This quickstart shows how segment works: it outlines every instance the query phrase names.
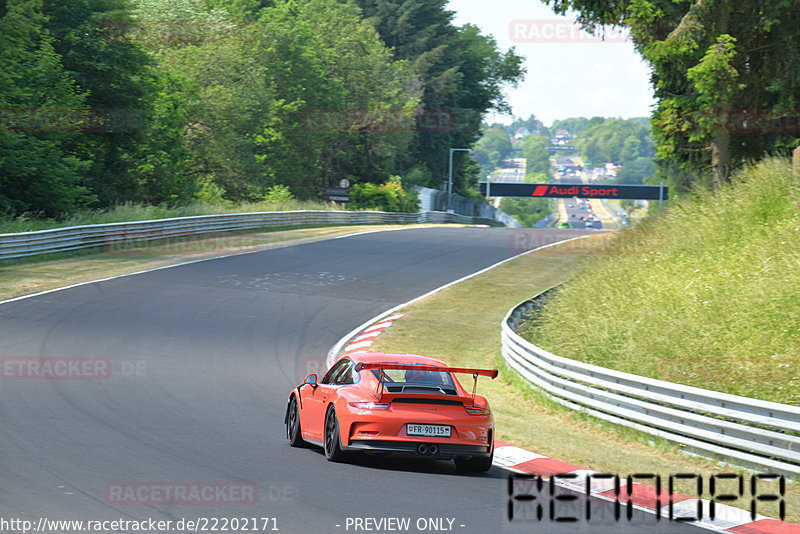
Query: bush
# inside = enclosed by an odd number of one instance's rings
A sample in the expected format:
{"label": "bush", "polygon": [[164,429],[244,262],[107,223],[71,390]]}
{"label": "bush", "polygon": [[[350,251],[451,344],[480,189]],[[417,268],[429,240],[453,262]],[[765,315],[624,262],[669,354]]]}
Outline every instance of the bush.
{"label": "bush", "polygon": [[420,209],[416,192],[404,190],[399,177],[391,177],[388,181],[380,185],[370,183],[356,184],[351,187],[351,201],[348,206],[349,209],[365,209],[392,212],[416,213]]}
{"label": "bush", "polygon": [[402,184],[405,189],[410,189],[411,187],[416,185],[424,187],[431,187],[432,181],[433,181],[431,173],[425,168],[421,166],[415,166],[404,175],[402,179]]}
{"label": "bush", "polygon": [[268,189],[267,193],[262,198],[267,202],[273,202],[280,203],[292,201],[295,197],[286,185],[274,185]]}
{"label": "bush", "polygon": [[534,224],[551,213],[553,209],[550,199],[542,198],[519,198],[507,197],[501,199],[499,206],[500,210],[514,217],[525,227],[533,227]]}
{"label": "bush", "polygon": [[230,202],[225,200],[225,189],[218,185],[210,178],[202,178],[198,180],[198,189],[194,197],[195,202],[203,204],[233,204]]}

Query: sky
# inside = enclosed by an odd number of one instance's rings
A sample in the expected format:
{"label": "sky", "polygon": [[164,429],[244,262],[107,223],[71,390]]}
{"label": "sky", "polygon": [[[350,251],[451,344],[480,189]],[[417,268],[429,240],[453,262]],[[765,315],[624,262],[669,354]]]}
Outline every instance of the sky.
{"label": "sky", "polygon": [[627,118],[649,116],[654,101],[649,81],[649,68],[635,51],[632,43],[619,31],[612,31],[604,43],[579,32],[576,26],[572,26],[575,16],[557,16],[549,7],[536,0],[450,0],[447,8],[456,13],[454,24],[461,25],[469,23],[478,26],[483,34],[493,36],[501,50],[505,51],[514,45],[517,55],[523,56],[527,73],[524,80],[516,87],[506,87],[507,100],[511,106],[513,115],[490,114],[485,118],[488,123],[500,122],[511,123],[514,117],[526,118],[532,113],[549,127],[555,119],[582,116],[595,116]]}

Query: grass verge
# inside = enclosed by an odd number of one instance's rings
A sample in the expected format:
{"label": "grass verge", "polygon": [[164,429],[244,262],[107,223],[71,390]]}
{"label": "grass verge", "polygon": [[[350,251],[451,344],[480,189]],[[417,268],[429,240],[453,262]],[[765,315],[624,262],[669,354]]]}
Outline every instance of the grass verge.
{"label": "grass verge", "polygon": [[[521,301],[567,278],[589,262],[594,253],[612,234],[598,234],[578,241],[527,254],[429,297],[402,310],[406,315],[380,336],[372,346],[375,351],[418,353],[439,358],[455,366],[501,367],[500,377],[494,381],[482,380],[477,389],[490,400],[495,417],[498,439],[529,450],[579,466],[622,476],[638,473],[658,473],[666,483],[670,474],[691,473],[701,475],[707,483],[711,475],[734,470],[710,461],[685,455],[676,446],[630,429],[621,429],[582,414],[571,412],[531,389],[501,364],[499,324],[508,310]],[[800,522],[800,488],[788,484],[786,499],[787,521]],[[778,518],[779,512],[774,503],[759,503],[758,513]],[[698,496],[691,484],[676,484],[676,492],[708,498],[708,493]],[[748,509],[750,500],[743,499],[726,504]],[[773,487],[765,484],[763,492],[774,491]],[[735,488],[731,487],[723,490],[732,494]]]}

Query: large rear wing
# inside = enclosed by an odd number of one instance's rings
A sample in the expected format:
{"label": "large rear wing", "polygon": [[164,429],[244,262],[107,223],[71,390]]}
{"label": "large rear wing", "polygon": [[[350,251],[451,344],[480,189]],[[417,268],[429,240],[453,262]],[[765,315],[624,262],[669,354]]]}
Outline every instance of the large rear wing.
{"label": "large rear wing", "polygon": [[486,376],[495,379],[498,375],[498,370],[494,369],[457,368],[455,367],[406,364],[386,363],[373,362],[366,363],[357,363],[355,369],[356,373],[362,370],[412,370],[444,372],[470,374],[474,376]]}
{"label": "large rear wing", "polygon": [[406,370],[436,372],[459,373],[472,374],[474,382],[473,385],[472,398],[473,404],[477,385],[478,376],[486,376],[495,379],[498,375],[498,370],[467,368],[459,368],[444,366],[435,366],[391,363],[369,362],[370,363],[360,362],[355,367],[355,371],[359,372],[362,370],[379,370],[379,389],[375,393],[380,402],[384,394],[384,378],[386,370]]}

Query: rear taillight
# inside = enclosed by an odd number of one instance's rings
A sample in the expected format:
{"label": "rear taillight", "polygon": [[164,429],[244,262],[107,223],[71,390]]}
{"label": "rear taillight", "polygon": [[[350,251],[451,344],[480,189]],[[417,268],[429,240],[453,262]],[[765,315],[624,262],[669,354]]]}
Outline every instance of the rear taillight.
{"label": "rear taillight", "polygon": [[488,408],[477,407],[473,406],[465,406],[465,409],[468,414],[473,415],[486,415],[490,412]]}
{"label": "rear taillight", "polygon": [[362,409],[375,410],[387,410],[391,404],[387,403],[365,402],[351,402],[350,405],[356,408]]}

